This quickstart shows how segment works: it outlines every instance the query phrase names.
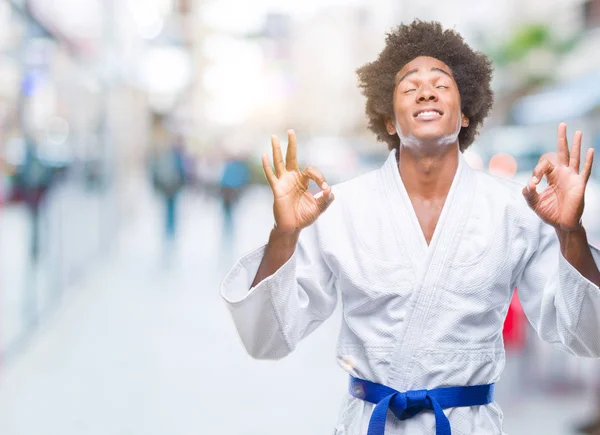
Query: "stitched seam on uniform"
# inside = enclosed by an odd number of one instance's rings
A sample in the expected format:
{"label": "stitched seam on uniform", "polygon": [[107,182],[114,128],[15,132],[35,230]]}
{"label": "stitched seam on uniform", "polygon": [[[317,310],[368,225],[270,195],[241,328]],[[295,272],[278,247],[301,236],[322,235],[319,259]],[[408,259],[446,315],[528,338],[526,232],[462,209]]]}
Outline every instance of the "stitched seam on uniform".
{"label": "stitched seam on uniform", "polygon": [[[393,165],[387,162],[380,174],[382,185],[386,187],[391,196],[395,194],[399,199],[399,202],[394,202],[389,206],[399,211],[403,211],[402,208],[412,207],[412,204],[407,204],[405,196],[399,184],[403,183],[399,174],[398,167],[395,158]],[[395,239],[397,243],[401,241],[400,246],[411,249],[411,253],[421,249],[416,244],[416,237],[410,237],[408,241],[403,231],[398,227],[398,223],[392,226]],[[415,272],[419,271],[419,265],[414,255],[408,255],[409,259],[413,265],[412,269]],[[397,151],[393,151],[395,156],[396,152]]]}
{"label": "stitched seam on uniform", "polygon": [[246,295],[243,299],[236,301],[232,301],[223,296],[224,300],[233,307],[237,307],[258,296],[255,296],[265,291],[262,287],[268,287],[269,285],[275,278],[273,276],[266,278],[258,285],[247,291]]}
{"label": "stitched seam on uniform", "polygon": [[[559,246],[558,273],[558,291],[554,296],[555,303],[558,296],[562,301],[563,306],[567,307],[575,305],[577,308],[576,320],[571,329],[567,327],[569,339],[567,343],[563,343],[569,348],[571,348],[570,344],[577,335],[574,331],[578,330],[586,292],[586,281],[581,282],[581,273],[575,269],[562,254]],[[565,282],[574,281],[579,284],[576,288],[567,290],[567,292],[572,291],[575,298],[577,298],[574,304],[568,302],[569,297],[565,293]],[[556,316],[560,316],[560,314],[557,310]],[[562,325],[566,327],[568,325]]]}
{"label": "stitched seam on uniform", "polygon": [[[570,335],[577,335],[574,331],[578,331],[581,320],[581,314],[583,310],[584,301],[586,294],[588,286],[584,283],[578,286],[576,291],[580,293],[580,299],[577,305],[579,306],[577,314],[577,320],[574,329],[573,333],[570,333]],[[563,287],[561,284],[561,292],[563,291]],[[570,263],[569,266],[574,267]],[[570,269],[569,272],[574,273]],[[563,260],[567,262],[566,258]]]}
{"label": "stitched seam on uniform", "polygon": [[[408,244],[399,228],[395,227],[399,224],[390,219],[390,213],[385,213],[397,246],[401,249],[401,255],[406,256],[412,265],[412,274],[416,271],[418,266],[415,262],[414,256],[408,254],[407,250]],[[384,195],[385,191],[391,192],[389,191],[397,185],[390,186],[389,179],[390,174],[381,171],[377,174],[379,183],[385,189],[378,189],[378,192],[384,204],[388,202]],[[397,193],[401,196],[401,192],[396,188]],[[386,168],[388,173],[390,168]],[[392,174],[392,176],[397,175],[398,174]]]}
{"label": "stitched seam on uniform", "polygon": [[446,354],[467,355],[484,353],[487,354],[493,354],[500,355],[506,352],[502,349],[495,349],[488,347],[465,347],[461,346],[459,350],[450,348],[444,349],[445,348],[431,349],[424,349],[416,353],[421,354],[433,355],[438,354]]}
{"label": "stitched seam on uniform", "polygon": [[379,350],[389,350],[394,348],[394,346],[392,345],[372,345],[352,344],[343,344],[338,346],[338,349],[359,350],[372,350],[370,349]]}
{"label": "stitched seam on uniform", "polygon": [[262,256],[264,253],[264,249],[266,248],[266,244],[263,244],[262,246],[256,249],[252,252],[249,252],[244,260],[242,260],[242,263],[247,262],[253,260],[257,257]]}
{"label": "stitched seam on uniform", "polygon": [[[385,194],[397,196],[402,202],[398,203],[394,202],[390,207],[397,209],[406,206],[403,193],[398,185],[401,181],[397,172],[397,166],[394,159],[390,160],[390,155],[383,166],[376,172],[377,180],[382,189],[377,189],[377,192],[385,202]],[[411,245],[414,250],[419,247],[413,246],[414,238],[406,240],[404,236],[403,231],[399,228],[397,223],[389,221],[395,244],[409,260],[410,268],[414,281],[418,280],[414,273],[419,269],[414,255],[409,255],[407,250]],[[394,354],[401,341],[405,340],[406,328],[400,334],[394,333],[391,338],[391,343],[380,348],[386,351],[388,356]],[[352,330],[349,322],[347,322],[347,315],[358,309],[370,301],[366,300],[362,303],[351,310],[344,310],[343,315],[344,320],[348,328]],[[390,363],[390,369],[385,375],[385,381],[386,383],[394,370],[394,364]],[[415,298],[411,295],[407,301],[408,304],[414,305]],[[391,295],[396,295],[398,292],[390,292]],[[354,331],[352,331],[359,338],[361,336]],[[375,349],[380,347],[371,347]],[[365,344],[365,350],[367,349]]]}
{"label": "stitched seam on uniform", "polygon": [[491,351],[484,349],[476,349],[472,348],[474,349],[469,349],[453,352],[450,349],[446,350],[441,350],[437,351],[427,350],[417,353],[418,356],[425,356],[429,357],[451,355],[456,356],[467,357],[469,358],[461,358],[461,360],[467,360],[471,361],[476,360],[490,360],[495,361],[494,357],[502,357],[505,353],[499,350],[495,351]]}
{"label": "stitched seam on uniform", "polygon": [[290,352],[293,351],[290,340],[283,326],[280,315],[279,314],[277,309],[276,309],[272,299],[272,293],[271,291],[271,296],[269,299],[275,315],[280,331],[284,339],[284,341]]}
{"label": "stitched seam on uniform", "polygon": [[[355,227],[355,223],[351,221],[348,225],[351,235],[353,239],[365,253],[368,253],[369,258],[378,262],[381,264],[385,264],[389,265],[398,263],[381,258],[377,257],[377,253],[372,251],[367,245],[360,234]],[[350,203],[346,202],[342,202],[344,210],[346,216],[351,216],[352,212],[349,208]],[[376,179],[380,183],[375,183],[381,185],[381,170],[378,170],[375,175]],[[375,189],[375,193],[383,197],[383,189]],[[388,216],[388,220],[390,219],[387,212],[384,216]],[[365,176],[369,174],[367,173]]]}
{"label": "stitched seam on uniform", "polygon": [[[507,251],[503,256],[499,262],[498,262],[494,268],[496,270],[492,273],[490,273],[486,279],[478,284],[478,287],[486,287],[491,285],[492,283],[497,281],[497,276],[499,275],[498,271],[505,270],[506,266],[509,259],[509,255]],[[455,258],[457,257],[456,253],[457,251],[455,249],[453,257]],[[458,265],[456,269],[460,269],[462,265]],[[451,263],[452,267],[455,267],[454,263]],[[514,289],[514,286],[511,286],[511,289]],[[488,245],[491,246],[493,242]]]}
{"label": "stitched seam on uniform", "polygon": [[[434,284],[428,301],[427,302],[427,307],[426,312],[431,312],[432,306],[433,296],[439,294],[439,285],[442,272],[447,269],[448,258],[455,258],[458,247],[454,240],[463,232],[466,222],[463,218],[455,228],[454,237],[452,237],[450,244],[450,249],[447,249],[446,254],[432,271],[432,276],[435,272],[434,279],[431,280],[436,284]],[[427,318],[422,321],[422,329],[424,329],[427,322]],[[426,344],[423,350],[428,350],[429,348]],[[413,361],[411,361],[410,366],[414,366]],[[429,346],[433,345],[435,343],[430,343]],[[414,355],[412,359],[414,361]]]}
{"label": "stitched seam on uniform", "polygon": [[[319,224],[320,220],[314,221],[314,229],[316,236],[317,244],[320,248],[318,254],[321,258],[327,269],[331,274],[331,279],[333,280],[332,287],[335,288],[337,293],[341,297],[338,291],[338,285],[340,269],[339,264],[335,271],[331,263],[331,259],[327,258],[330,257],[335,258],[335,255],[331,255],[331,253],[325,255],[327,252],[325,240],[321,235],[322,231],[321,226],[323,226]],[[338,201],[340,196],[338,195]]]}
{"label": "stitched seam on uniform", "polygon": [[[492,232],[492,237],[483,252],[474,259],[468,262],[460,263],[459,257],[456,253],[458,252],[458,245],[455,251],[455,261],[452,264],[453,266],[458,268],[465,267],[471,267],[479,263],[482,259],[486,257],[497,236],[497,231]],[[463,216],[465,221],[465,225],[466,225],[474,212],[475,208],[473,205],[474,199],[478,192],[475,186],[472,191],[472,198],[470,202],[471,205],[470,210],[467,216]],[[471,174],[471,180],[476,187],[475,178],[475,174]],[[494,221],[490,224],[494,227]]]}
{"label": "stitched seam on uniform", "polygon": [[595,289],[600,289],[597,285],[584,276],[563,256],[562,252],[559,252],[559,261],[565,262],[565,267],[567,268],[569,275],[574,275],[574,280],[579,281],[583,280],[583,285],[590,286]]}
{"label": "stitched seam on uniform", "polygon": [[224,279],[221,284],[221,288],[223,288],[231,282],[235,277],[238,273],[240,269],[246,268],[248,263],[250,263],[258,257],[264,255],[264,249],[266,245],[264,245],[250,253],[246,254],[246,258],[244,258],[239,261],[233,266],[232,270],[228,273]]}
{"label": "stitched seam on uniform", "polygon": [[[517,231],[517,228],[523,228],[527,235],[527,223],[525,219],[524,213],[519,212],[519,205],[514,203],[516,200],[514,195],[509,205],[516,210],[516,216],[518,221],[516,226],[509,226],[511,232],[510,236],[513,241],[516,236],[515,231]],[[520,261],[519,264],[523,264],[515,275],[513,270],[513,288],[517,286],[518,282],[522,276],[527,267],[527,265],[535,253],[539,248],[541,231],[538,225],[537,237],[535,249],[532,249],[532,254],[528,261]]]}
{"label": "stitched seam on uniform", "polygon": [[[342,314],[345,325],[346,328],[351,331],[354,336],[364,344],[356,346],[361,347],[367,349],[369,346],[363,338],[364,334],[359,330],[355,329],[352,325],[352,322],[348,322],[346,312],[343,312]],[[396,338],[393,334],[389,339],[390,343],[380,346],[376,346],[384,349],[390,349],[392,352],[398,342]]]}
{"label": "stitched seam on uniform", "polygon": [[[405,366],[400,368],[400,363],[396,363],[392,362],[386,377],[386,381],[389,382],[390,377],[396,374],[401,384],[406,384],[414,365],[414,357],[418,339],[423,334],[422,329],[425,319],[415,317],[415,310],[419,307],[424,307],[422,315],[428,313],[431,308],[430,302],[436,289],[430,293],[423,291],[423,287],[430,282],[436,283],[439,276],[439,266],[436,268],[435,260],[439,239],[443,234],[439,234],[439,230],[449,229],[436,227],[436,231],[434,234],[436,246],[429,246],[425,254],[425,260],[427,264],[421,265],[421,269],[414,268],[421,274],[416,280],[421,280],[417,291],[411,299],[412,305],[403,336],[401,342],[397,339],[395,349],[391,352],[397,352],[397,347],[402,343],[409,349],[413,349],[404,361]],[[451,187],[443,209],[439,219],[437,225],[445,224],[452,211],[456,205],[456,191],[462,182],[461,178],[464,177],[464,169],[459,166]],[[395,183],[396,190],[400,190],[401,179]],[[399,192],[401,197],[404,202],[411,201]],[[416,242],[415,237],[411,240]],[[406,208],[410,204],[405,204]]]}
{"label": "stitched seam on uniform", "polygon": [[[284,326],[281,316],[274,302],[274,293],[273,284],[277,284],[279,287],[281,276],[275,276],[273,280],[267,283],[270,295],[269,300],[273,309],[276,318],[281,332],[289,351],[293,351],[293,347],[291,346],[291,342],[289,337]],[[294,254],[295,256],[295,250],[291,257],[290,257],[289,261],[295,261]],[[283,268],[288,264],[284,264]],[[295,275],[293,279],[295,280]]]}
{"label": "stitched seam on uniform", "polygon": [[[433,297],[438,295],[441,275],[444,270],[448,270],[448,261],[455,258],[458,247],[456,240],[462,236],[467,223],[465,216],[469,211],[469,206],[473,206],[473,190],[472,183],[469,183],[471,174],[465,172],[467,168],[462,167],[460,174],[456,174],[461,178],[457,180],[457,184],[452,198],[447,198],[447,200],[453,200],[449,207],[446,219],[454,214],[457,214],[457,207],[463,207],[458,220],[450,223],[444,230],[449,231],[452,235],[449,241],[449,247],[439,262],[433,264],[433,270],[431,270],[433,287],[428,299],[426,313],[431,312]],[[408,373],[414,366],[415,355],[419,352],[416,351],[410,361]],[[465,192],[457,192],[461,185],[465,185],[470,189]],[[423,319],[420,329],[424,329],[428,322],[428,319]],[[426,350],[435,343],[426,344],[422,349]],[[462,202],[461,198],[466,198]],[[435,241],[439,243],[441,240]]]}
{"label": "stitched seam on uniform", "polygon": [[[401,294],[398,289],[398,283],[382,284],[377,284],[377,289],[372,291],[372,288],[374,283],[369,281],[368,274],[361,272],[355,272],[345,269],[344,273],[350,280],[355,282],[366,294],[374,296],[393,296]],[[392,266],[388,263],[383,263],[375,258],[369,258],[375,266],[380,266],[384,268],[388,268]],[[412,269],[408,271],[407,279],[414,279],[414,272]],[[398,262],[395,267],[402,267]],[[355,309],[363,305],[362,304],[352,308]],[[363,304],[369,302],[364,300]]]}

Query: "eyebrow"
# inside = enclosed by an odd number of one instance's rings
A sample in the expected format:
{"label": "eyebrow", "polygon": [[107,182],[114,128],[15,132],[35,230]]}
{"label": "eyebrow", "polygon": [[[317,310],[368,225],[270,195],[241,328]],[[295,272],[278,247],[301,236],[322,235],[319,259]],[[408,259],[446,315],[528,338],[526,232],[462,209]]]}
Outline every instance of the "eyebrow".
{"label": "eyebrow", "polygon": [[[418,72],[418,68],[415,68],[409,71],[401,77],[397,84],[398,84],[408,76],[417,72]],[[432,66],[431,71],[435,71],[440,72],[452,78],[452,76],[446,71],[440,68],[434,67],[433,68]]]}

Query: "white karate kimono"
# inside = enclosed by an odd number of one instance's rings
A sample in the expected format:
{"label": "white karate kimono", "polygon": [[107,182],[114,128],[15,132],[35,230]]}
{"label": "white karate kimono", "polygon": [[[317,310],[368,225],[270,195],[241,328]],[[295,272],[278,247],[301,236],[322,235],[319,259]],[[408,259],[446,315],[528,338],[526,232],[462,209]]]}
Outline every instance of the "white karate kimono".
{"label": "white karate kimono", "polygon": [[[336,350],[341,367],[353,376],[383,384],[400,391],[497,383],[506,361],[501,330],[515,285],[529,321],[543,340],[575,355],[600,358],[600,289],[577,271],[562,257],[555,231],[530,210],[521,193],[522,186],[470,168],[460,153],[459,165],[429,247],[426,242],[398,170],[395,151],[391,152],[383,167],[334,186],[335,199],[327,211],[302,232],[294,255],[274,274],[250,289],[264,252],[264,246],[240,259],[226,276],[220,288],[248,353],[258,359],[281,359],[334,312],[339,293],[343,302],[343,321]],[[444,410],[450,421],[453,435],[502,434],[502,413],[496,402],[485,406],[451,408]],[[342,406],[336,434],[365,435],[374,405],[348,395]],[[388,412],[385,435],[430,435],[435,433],[434,412],[424,411],[410,420],[400,421]],[[600,265],[600,250],[592,248],[596,263]]]}

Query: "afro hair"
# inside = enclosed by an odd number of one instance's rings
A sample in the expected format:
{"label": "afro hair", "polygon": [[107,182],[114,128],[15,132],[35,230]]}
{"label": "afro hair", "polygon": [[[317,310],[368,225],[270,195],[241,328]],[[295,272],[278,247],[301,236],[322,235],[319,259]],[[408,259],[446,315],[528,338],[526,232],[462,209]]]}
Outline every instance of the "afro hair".
{"label": "afro hair", "polygon": [[369,129],[374,132],[378,140],[387,143],[390,150],[399,147],[400,140],[397,134],[391,135],[386,131],[385,120],[393,118],[393,95],[396,84],[395,79],[398,72],[409,62],[420,56],[429,56],[444,62],[452,70],[461,98],[461,110],[469,120],[469,126],[461,129],[459,135],[460,151],[467,149],[473,142],[480,127],[490,111],[493,104],[493,93],[491,89],[492,69],[491,63],[485,55],[471,49],[464,41],[461,35],[452,29],[444,30],[440,23],[416,20],[409,25],[400,25],[386,35],[386,45],[375,61],[365,64],[357,70],[360,88],[366,99],[366,111]]}

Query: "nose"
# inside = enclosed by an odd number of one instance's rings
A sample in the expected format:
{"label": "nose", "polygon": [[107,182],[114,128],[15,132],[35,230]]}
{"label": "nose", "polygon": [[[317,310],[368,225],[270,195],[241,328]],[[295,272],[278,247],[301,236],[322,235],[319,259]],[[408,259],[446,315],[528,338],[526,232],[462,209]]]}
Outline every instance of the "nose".
{"label": "nose", "polygon": [[435,101],[439,100],[438,99],[437,95],[434,91],[430,86],[423,86],[421,91],[418,96],[418,102]]}

